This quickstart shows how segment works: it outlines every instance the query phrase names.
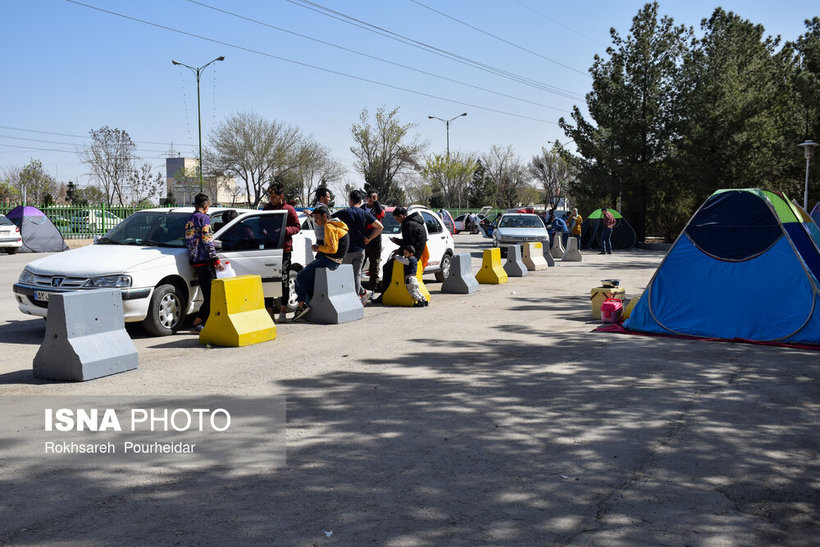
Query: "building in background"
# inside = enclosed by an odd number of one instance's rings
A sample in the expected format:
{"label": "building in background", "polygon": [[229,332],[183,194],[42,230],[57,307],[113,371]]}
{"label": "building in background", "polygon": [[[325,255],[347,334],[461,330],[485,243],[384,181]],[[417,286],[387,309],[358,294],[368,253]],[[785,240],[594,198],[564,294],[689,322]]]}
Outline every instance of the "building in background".
{"label": "building in background", "polygon": [[[199,160],[195,158],[177,157],[167,157],[166,164],[167,203],[179,206],[188,206],[193,204],[193,198],[200,190],[198,175]],[[247,199],[244,195],[238,195],[236,181],[234,177],[204,177],[202,191],[209,196],[213,204],[226,205],[240,205],[246,203]]]}

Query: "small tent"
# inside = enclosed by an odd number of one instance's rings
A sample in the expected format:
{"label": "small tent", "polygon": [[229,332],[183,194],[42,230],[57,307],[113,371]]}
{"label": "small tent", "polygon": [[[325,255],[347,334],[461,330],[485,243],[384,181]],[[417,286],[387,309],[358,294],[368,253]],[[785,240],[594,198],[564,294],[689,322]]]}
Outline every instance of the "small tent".
{"label": "small tent", "polygon": [[67,250],[68,246],[59,231],[43,212],[32,206],[18,206],[9,212],[6,217],[19,227],[22,238],[21,252],[54,252]]}
{"label": "small tent", "polygon": [[782,194],[756,189],[719,190],[708,198],[691,219],[657,270],[624,326],[631,331],[768,342],[820,344],[820,231],[809,215]]}
{"label": "small tent", "polygon": [[[597,209],[588,216],[582,223],[581,248],[601,248],[601,243],[600,238],[603,227],[603,213],[602,209]],[[611,241],[613,249],[629,249],[635,246],[637,240],[635,231],[626,219],[617,211],[613,209],[607,209],[616,218],[616,223],[611,237]]]}

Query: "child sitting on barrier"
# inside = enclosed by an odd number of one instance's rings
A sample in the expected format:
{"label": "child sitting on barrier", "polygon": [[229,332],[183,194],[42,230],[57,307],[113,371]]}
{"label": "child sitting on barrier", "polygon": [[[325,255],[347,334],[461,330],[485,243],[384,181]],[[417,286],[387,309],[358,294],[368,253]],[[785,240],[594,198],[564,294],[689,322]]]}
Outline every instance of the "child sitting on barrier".
{"label": "child sitting on barrier", "polygon": [[407,290],[414,302],[414,307],[423,307],[429,304],[425,297],[420,291],[418,281],[416,277],[418,265],[418,259],[414,256],[415,252],[415,248],[411,245],[407,245],[403,251],[403,256],[396,255],[395,259],[404,265],[405,286]]}

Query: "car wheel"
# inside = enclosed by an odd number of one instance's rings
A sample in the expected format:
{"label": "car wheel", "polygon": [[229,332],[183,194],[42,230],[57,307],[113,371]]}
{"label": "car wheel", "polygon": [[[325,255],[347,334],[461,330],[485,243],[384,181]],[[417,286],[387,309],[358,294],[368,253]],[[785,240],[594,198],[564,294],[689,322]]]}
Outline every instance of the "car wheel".
{"label": "car wheel", "polygon": [[147,331],[158,336],[163,336],[175,333],[179,328],[183,320],[184,300],[176,286],[169,284],[164,284],[156,287],[152,295],[147,316],[143,323]]}
{"label": "car wheel", "polygon": [[499,247],[499,244],[498,237],[494,234],[492,237],[494,247]]}
{"label": "car wheel", "polygon": [[19,248],[17,247],[8,247],[10,248],[6,248],[6,253],[11,255],[17,253]]}
{"label": "car wheel", "polygon": [[440,271],[435,273],[436,280],[440,282],[444,282],[449,276],[451,265],[451,255],[445,254],[442,258],[440,265]]}

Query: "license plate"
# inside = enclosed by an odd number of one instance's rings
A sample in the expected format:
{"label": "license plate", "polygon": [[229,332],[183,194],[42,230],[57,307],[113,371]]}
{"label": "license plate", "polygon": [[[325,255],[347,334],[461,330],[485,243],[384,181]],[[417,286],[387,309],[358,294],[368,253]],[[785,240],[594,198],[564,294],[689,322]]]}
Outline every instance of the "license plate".
{"label": "license plate", "polygon": [[44,291],[34,291],[34,298],[39,301],[46,302],[49,300],[49,294],[51,293]]}

